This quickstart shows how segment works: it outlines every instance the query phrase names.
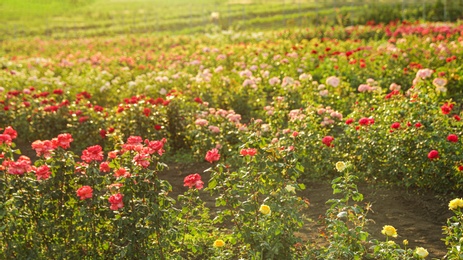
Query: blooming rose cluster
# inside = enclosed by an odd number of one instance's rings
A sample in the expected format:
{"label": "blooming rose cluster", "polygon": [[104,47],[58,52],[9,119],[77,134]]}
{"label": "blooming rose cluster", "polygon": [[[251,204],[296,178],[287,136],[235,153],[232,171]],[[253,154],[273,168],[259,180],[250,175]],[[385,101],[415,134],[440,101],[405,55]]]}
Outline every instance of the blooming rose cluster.
{"label": "blooming rose cluster", "polygon": [[19,160],[15,161],[6,160],[2,162],[2,166],[6,168],[8,173],[14,175],[22,175],[26,173],[31,172],[33,169],[31,165],[31,161],[29,157],[22,155],[17,159]]}
{"label": "blooming rose cluster", "polygon": [[17,132],[10,126],[9,126],[4,129],[3,134],[0,134],[0,145],[5,144],[9,146],[12,144],[12,140],[16,138],[17,136]]}
{"label": "blooming rose cluster", "polygon": [[32,148],[36,151],[36,155],[40,157],[41,156],[46,157],[44,158],[49,158],[51,157],[51,153],[59,147],[64,149],[68,149],[70,146],[70,144],[73,140],[72,136],[68,133],[64,133],[59,135],[51,140],[37,140],[32,143]]}
{"label": "blooming rose cluster", "polygon": [[257,153],[257,149],[253,148],[244,148],[246,149],[242,149],[240,152],[241,155],[244,156],[251,156],[251,157],[255,155]]}

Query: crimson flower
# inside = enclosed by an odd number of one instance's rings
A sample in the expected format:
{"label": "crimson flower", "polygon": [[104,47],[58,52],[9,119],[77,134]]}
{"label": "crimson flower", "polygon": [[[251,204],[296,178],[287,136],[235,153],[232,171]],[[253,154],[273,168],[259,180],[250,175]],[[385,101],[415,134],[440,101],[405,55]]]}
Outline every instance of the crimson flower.
{"label": "crimson flower", "polygon": [[4,134],[8,135],[12,138],[10,139],[14,139],[17,138],[17,134],[18,135],[16,130],[14,130],[11,126],[7,126],[9,127],[6,127],[3,133]]}
{"label": "crimson flower", "polygon": [[134,164],[135,165],[140,166],[144,168],[147,168],[150,164],[150,157],[148,153],[137,153],[139,154],[135,155],[132,161]]}
{"label": "crimson flower", "polygon": [[44,156],[45,158],[49,158],[51,156],[51,152],[57,147],[52,141],[46,140],[42,141],[40,140],[36,140],[31,144],[32,150],[33,148],[36,152],[37,157]]}
{"label": "crimson flower", "polygon": [[458,136],[454,134],[449,134],[447,137],[447,141],[452,142],[458,142]]}
{"label": "crimson flower", "polygon": [[217,149],[215,148],[211,150],[210,150],[206,153],[205,160],[211,163],[215,162],[213,161],[218,161],[220,159],[220,155]]}
{"label": "crimson flower", "polygon": [[16,162],[14,161],[4,161],[4,166],[8,166],[8,173],[14,175],[22,175],[27,172],[30,172],[32,169],[31,165],[31,161],[29,157],[22,155],[21,155]]}
{"label": "crimson flower", "polygon": [[202,189],[204,184],[202,180],[201,181],[201,177],[199,174],[195,173],[196,174],[191,174],[185,177],[184,180],[184,184],[185,188],[187,186],[190,188],[195,187],[198,189]]}
{"label": "crimson flower", "polygon": [[74,140],[73,139],[70,133],[66,133],[62,134],[59,134],[56,139],[57,142],[56,143],[57,147],[62,147],[60,148],[66,149],[70,147],[70,143]]}
{"label": "crimson flower", "polygon": [[90,186],[83,186],[79,188],[76,193],[78,194],[76,195],[80,197],[80,200],[84,200],[92,197],[93,190],[92,189]]}
{"label": "crimson flower", "polygon": [[333,145],[332,142],[334,139],[334,137],[330,136],[326,136],[322,139],[322,143],[329,147],[334,147],[334,143]]}
{"label": "crimson flower", "polygon": [[428,158],[431,160],[439,158],[439,154],[437,150],[431,150],[428,154]]}
{"label": "crimson flower", "polygon": [[37,180],[45,179],[43,180],[45,180],[49,178],[50,174],[51,174],[50,169],[47,165],[43,165],[35,169],[35,172]]}
{"label": "crimson flower", "polygon": [[112,210],[117,210],[124,207],[123,200],[123,195],[119,193],[114,195],[113,195],[109,197],[108,201],[111,203],[110,208]]}
{"label": "crimson flower", "polygon": [[106,138],[107,131],[105,129],[101,129],[99,133],[102,138]]}
{"label": "crimson flower", "polygon": [[242,149],[240,152],[241,155],[244,156],[251,156],[251,157],[255,155],[257,153],[257,149],[253,148],[248,148],[246,149]]}
{"label": "crimson flower", "polygon": [[400,123],[396,122],[392,124],[391,127],[393,129],[399,129],[400,127]]}
{"label": "crimson flower", "polygon": [[120,168],[114,172],[114,176],[117,177],[123,177],[127,178],[131,177],[131,174],[124,168]]}
{"label": "crimson flower", "polygon": [[102,161],[103,159],[103,151],[101,146],[99,145],[94,145],[96,146],[91,146],[84,150],[82,153],[81,159],[86,162],[89,163],[90,163],[93,161]]}
{"label": "crimson flower", "polygon": [[107,162],[102,162],[99,167],[99,170],[102,172],[110,172],[109,162],[105,161]]}
{"label": "crimson flower", "polygon": [[12,140],[10,135],[4,134],[0,134],[0,145],[4,143],[8,145],[9,147],[12,143]]}
{"label": "crimson flower", "polygon": [[360,120],[358,121],[360,125],[365,125],[365,126],[369,124],[370,122],[371,121],[367,118],[360,118],[362,119],[358,119]]}
{"label": "crimson flower", "polygon": [[453,108],[454,105],[452,104],[450,104],[447,102],[445,103],[441,106],[441,112],[445,115],[449,114]]}
{"label": "crimson flower", "polygon": [[348,119],[344,122],[348,125],[352,124],[354,121],[354,119],[352,118],[350,118]]}
{"label": "crimson flower", "polygon": [[143,113],[147,118],[149,116],[151,112],[150,108],[145,108],[143,109]]}

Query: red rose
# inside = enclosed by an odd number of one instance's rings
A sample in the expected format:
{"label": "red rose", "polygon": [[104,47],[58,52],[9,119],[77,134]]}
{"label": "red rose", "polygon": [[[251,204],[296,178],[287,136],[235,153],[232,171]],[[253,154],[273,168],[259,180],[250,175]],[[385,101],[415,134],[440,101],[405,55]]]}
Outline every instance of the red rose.
{"label": "red rose", "polygon": [[329,147],[334,147],[334,144],[330,143],[334,140],[334,137],[330,136],[326,136],[322,139],[322,143]]}
{"label": "red rose", "polygon": [[114,175],[115,177],[119,177],[130,178],[131,176],[131,174],[124,168],[120,168],[117,170],[115,170]]}
{"label": "red rose", "polygon": [[82,153],[81,159],[86,162],[89,163],[90,163],[93,161],[102,161],[103,159],[103,151],[101,146],[97,145],[93,146],[91,146],[84,150]]}
{"label": "red rose", "polygon": [[205,160],[211,163],[215,162],[213,161],[218,161],[220,159],[220,155],[217,149],[215,148],[207,152],[206,157],[205,155]]}
{"label": "red rose", "polygon": [[367,125],[371,122],[370,121],[368,118],[360,118],[362,119],[358,119],[360,120],[358,121],[360,125]]}
{"label": "red rose", "polygon": [[151,112],[150,108],[145,108],[143,109],[143,113],[147,118],[149,116]]}
{"label": "red rose", "polygon": [[89,117],[87,116],[83,116],[79,118],[79,122],[82,123],[86,122],[87,120],[88,122]]}
{"label": "red rose", "polygon": [[449,134],[447,138],[447,141],[452,142],[458,142],[458,136],[454,134]]}
{"label": "red rose", "polygon": [[395,129],[399,129],[400,127],[400,123],[396,122],[392,124],[391,127],[391,128]]}
{"label": "red rose", "polygon": [[437,150],[431,150],[428,154],[428,158],[431,160],[438,158],[439,158],[439,154]]}
{"label": "red rose", "polygon": [[148,167],[150,163],[149,158],[150,160],[150,157],[148,153],[137,153],[139,154],[135,155],[132,161],[134,164],[135,165],[140,166],[144,168],[146,168]]}
{"label": "red rose", "polygon": [[2,165],[8,167],[8,173],[14,175],[22,175],[25,173],[31,172],[33,168],[31,166],[31,161],[29,157],[21,155],[16,162],[14,161],[4,161]]}
{"label": "red rose", "polygon": [[73,139],[70,133],[66,133],[62,134],[59,134],[56,139],[57,141],[57,148],[58,146],[64,149],[66,149],[70,147],[70,143],[74,140]]}
{"label": "red rose", "polygon": [[187,186],[190,188],[195,187],[198,189],[202,189],[204,184],[202,180],[201,182],[201,177],[199,174],[195,173],[196,174],[191,174],[185,177],[184,180],[184,184],[185,188]]}
{"label": "red rose", "polygon": [[119,193],[118,194],[112,195],[108,200],[111,204],[110,209],[113,210],[117,210],[124,207],[123,200],[123,195]]}
{"label": "red rose", "polygon": [[107,131],[105,129],[101,129],[99,133],[102,138],[106,138]]}
{"label": "red rose", "polygon": [[418,128],[422,127],[422,124],[419,122],[418,121],[415,125],[416,128]]}
{"label": "red rose", "polygon": [[248,155],[252,157],[253,156],[257,153],[257,149],[253,148],[250,148],[246,149],[242,149],[240,152],[240,153],[242,156],[246,156]]}
{"label": "red rose", "polygon": [[196,97],[195,99],[194,97],[194,101],[200,104],[204,103],[203,102],[201,98],[200,97]]}
{"label": "red rose", "polygon": [[36,177],[38,181],[39,180],[44,179],[44,180],[49,178],[50,174],[51,174],[50,169],[47,165],[43,165],[39,167],[35,170]]}
{"label": "red rose", "polygon": [[9,135],[12,138],[10,139],[14,139],[17,138],[17,134],[18,135],[16,130],[15,130],[10,126],[9,126],[5,128],[3,134]]}
{"label": "red rose", "polygon": [[450,104],[446,102],[445,104],[441,106],[441,110],[444,115],[446,115],[450,113],[453,107],[453,104]]}
{"label": "red rose", "polygon": [[348,125],[352,124],[354,121],[354,119],[352,118],[350,118],[348,119],[344,122]]}
{"label": "red rose", "polygon": [[454,115],[454,118],[456,121],[460,121],[461,119],[459,115]]}
{"label": "red rose", "polygon": [[79,196],[81,200],[87,199],[92,197],[92,193],[93,191],[91,187],[89,186],[83,186],[77,190],[77,196]]}
{"label": "red rose", "polygon": [[148,151],[149,154],[152,154],[156,152],[158,153],[158,155],[162,156],[165,151],[163,148],[164,144],[168,141],[164,138],[163,139],[154,141],[150,141],[146,139],[145,138],[145,143],[148,147],[149,148]]}
{"label": "red rose", "polygon": [[107,162],[102,162],[100,165],[99,170],[102,172],[110,172],[109,162],[105,161]]}
{"label": "red rose", "polygon": [[0,145],[4,143],[8,145],[9,147],[12,143],[12,139],[10,135],[6,134],[0,134]]}
{"label": "red rose", "polygon": [[64,94],[63,93],[63,90],[61,89],[55,89],[53,92],[53,94],[60,95]]}

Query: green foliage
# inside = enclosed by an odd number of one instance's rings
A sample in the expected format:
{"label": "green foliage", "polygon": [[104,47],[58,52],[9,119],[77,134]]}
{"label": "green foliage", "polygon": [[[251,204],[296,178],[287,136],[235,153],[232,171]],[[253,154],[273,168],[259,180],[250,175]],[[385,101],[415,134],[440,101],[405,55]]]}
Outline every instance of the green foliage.
{"label": "green foliage", "polygon": [[461,209],[463,205],[462,203],[462,199],[457,198],[449,202],[449,209],[455,214],[447,220],[446,226],[443,226],[443,233],[446,237],[442,240],[445,242],[448,251],[445,257],[449,259],[458,259],[462,257],[461,247],[463,242],[463,233],[462,224],[463,218],[462,214]]}
{"label": "green foliage", "polygon": [[252,136],[247,145],[258,145],[258,147],[245,149],[254,149],[255,155],[243,155],[241,162],[237,161],[237,166],[229,166],[220,164],[212,168],[212,176],[208,186],[211,193],[217,195],[216,206],[220,208],[213,222],[233,226],[230,232],[234,235],[228,243],[227,249],[232,250],[233,255],[254,259],[291,259],[295,253],[295,243],[302,241],[294,234],[303,224],[304,218],[300,211],[307,206],[303,199],[294,194],[298,190],[304,189],[304,185],[296,182],[303,168],[297,162],[296,154],[289,150],[283,150],[279,144],[271,144],[264,141],[257,143],[258,136]]}

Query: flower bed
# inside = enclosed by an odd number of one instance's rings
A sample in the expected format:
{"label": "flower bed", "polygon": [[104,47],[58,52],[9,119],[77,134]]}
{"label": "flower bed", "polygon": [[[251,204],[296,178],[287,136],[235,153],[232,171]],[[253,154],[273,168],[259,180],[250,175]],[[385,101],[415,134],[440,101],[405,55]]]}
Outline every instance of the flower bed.
{"label": "flower bed", "polygon": [[[215,39],[179,37],[119,39],[88,39],[77,41],[44,41],[20,51],[27,43],[19,41],[4,43],[12,54],[2,57],[0,114],[1,136],[2,217],[4,221],[1,247],[6,257],[71,258],[83,255],[93,258],[187,258],[201,257],[286,259],[291,257],[332,259],[362,257],[374,258],[399,256],[405,259],[426,256],[425,248],[408,248],[389,241],[394,237],[393,227],[385,226],[386,241],[372,240],[364,229],[368,209],[357,205],[363,198],[354,183],[358,180],[434,192],[451,202],[448,207],[456,214],[443,229],[450,256],[458,255],[460,231],[454,224],[459,221],[463,160],[461,153],[461,99],[459,54],[462,49],[461,27],[456,24],[434,25],[391,24],[327,30],[322,38],[312,38],[318,31],[281,32],[258,35],[217,35]],[[334,192],[343,198],[327,200],[330,207],[325,216],[327,245],[316,247],[294,235],[307,220],[302,213],[308,205],[298,194],[311,180],[332,179]],[[168,182],[157,176],[169,159],[180,160],[185,153],[193,160],[211,162],[211,179],[205,184],[199,172],[193,172],[185,180],[186,193],[176,198],[169,196],[172,188]],[[208,208],[197,196],[203,188],[216,197],[216,208]],[[15,145],[33,150],[35,154],[27,157]],[[352,37],[341,41],[346,32]]]}

